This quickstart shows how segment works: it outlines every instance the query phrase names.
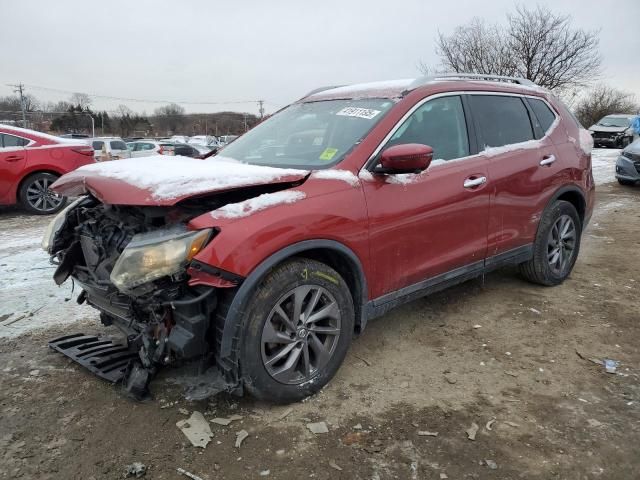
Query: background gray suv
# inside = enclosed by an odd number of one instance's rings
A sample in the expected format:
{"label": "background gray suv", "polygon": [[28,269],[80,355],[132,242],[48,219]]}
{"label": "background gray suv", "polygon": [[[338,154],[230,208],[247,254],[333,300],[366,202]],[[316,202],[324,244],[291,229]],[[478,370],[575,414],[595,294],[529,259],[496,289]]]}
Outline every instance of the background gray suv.
{"label": "background gray suv", "polygon": [[632,185],[640,182],[640,139],[635,141],[622,150],[622,151],[616,162],[616,177],[619,183],[623,185]]}

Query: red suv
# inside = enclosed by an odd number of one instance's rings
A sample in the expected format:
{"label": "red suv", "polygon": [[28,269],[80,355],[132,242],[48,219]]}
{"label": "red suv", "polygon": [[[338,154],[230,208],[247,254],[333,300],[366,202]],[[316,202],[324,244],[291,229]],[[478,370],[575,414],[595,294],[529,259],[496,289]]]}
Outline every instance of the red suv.
{"label": "red suv", "polygon": [[65,206],[65,198],[52,192],[48,187],[60,176],[84,165],[94,163],[92,147],[81,141],[59,138],[31,130],[0,124],[0,205],[12,205],[18,203],[31,213],[38,214],[53,214]]}
{"label": "red suv", "polygon": [[316,90],[243,135],[208,161],[163,156],[91,165],[60,178],[52,188],[63,195],[87,194],[56,218],[43,239],[43,247],[58,260],[55,281],[59,284],[71,276],[82,288],[78,300],[99,309],[102,324],[120,327],[127,339],[123,346],[103,337],[78,334],[55,339],[49,346],[78,361],[103,378],[123,382],[127,391],[139,397],[146,396],[149,379],[164,364],[190,364],[200,376],[185,375],[189,398],[201,398],[224,389],[278,402],[296,401],[321,389],[341,365],[354,334],[362,333],[368,321],[401,304],[509,264],[519,264],[525,278],[543,285],[557,285],[568,277],[578,256],[581,234],[590,217],[595,199],[591,169],[591,137],[554,96],[524,80],[460,75],[452,78],[404,80]]}

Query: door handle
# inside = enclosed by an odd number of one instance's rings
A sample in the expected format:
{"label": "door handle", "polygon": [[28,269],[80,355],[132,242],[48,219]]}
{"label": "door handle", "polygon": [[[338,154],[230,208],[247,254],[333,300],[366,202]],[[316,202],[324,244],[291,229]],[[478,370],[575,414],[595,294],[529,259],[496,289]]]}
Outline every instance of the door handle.
{"label": "door handle", "polygon": [[556,160],[556,157],[553,155],[549,155],[544,157],[543,158],[540,162],[540,166],[545,166],[553,164]]}
{"label": "door handle", "polygon": [[8,162],[15,162],[20,160],[23,159],[23,156],[19,156],[13,155],[14,156],[9,156],[4,159]]}
{"label": "door handle", "polygon": [[473,178],[467,178],[464,182],[463,186],[468,189],[477,187],[486,183],[487,179],[484,175],[479,177]]}

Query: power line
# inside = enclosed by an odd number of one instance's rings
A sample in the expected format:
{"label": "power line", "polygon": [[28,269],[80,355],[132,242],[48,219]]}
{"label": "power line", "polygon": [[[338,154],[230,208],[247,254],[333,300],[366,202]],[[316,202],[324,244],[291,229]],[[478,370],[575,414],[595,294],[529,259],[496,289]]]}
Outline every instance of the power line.
{"label": "power line", "polygon": [[258,103],[260,100],[245,100],[223,101],[188,101],[168,100],[146,99],[135,98],[114,96],[83,92],[74,91],[28,84],[26,86],[33,89],[68,94],[83,93],[93,98],[98,98],[123,101],[146,103],[169,104],[171,103],[189,105],[220,105],[241,104]]}

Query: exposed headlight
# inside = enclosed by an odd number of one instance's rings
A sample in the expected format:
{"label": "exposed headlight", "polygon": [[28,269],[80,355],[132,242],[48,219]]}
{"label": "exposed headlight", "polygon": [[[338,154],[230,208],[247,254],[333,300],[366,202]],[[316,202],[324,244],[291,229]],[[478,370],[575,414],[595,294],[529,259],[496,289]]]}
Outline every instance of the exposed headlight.
{"label": "exposed headlight", "polygon": [[126,291],[161,277],[175,274],[181,271],[206,244],[212,233],[211,229],[200,230],[195,232],[190,232],[182,230],[170,229],[135,235],[119,257],[110,275],[111,282],[121,291]]}
{"label": "exposed headlight", "polygon": [[52,221],[50,222],[45,230],[41,243],[42,249],[50,254],[54,253],[50,251],[52,247],[54,238],[62,227],[66,219],[67,213],[77,206],[77,205],[86,198],[82,197],[71,203],[56,215]]}

